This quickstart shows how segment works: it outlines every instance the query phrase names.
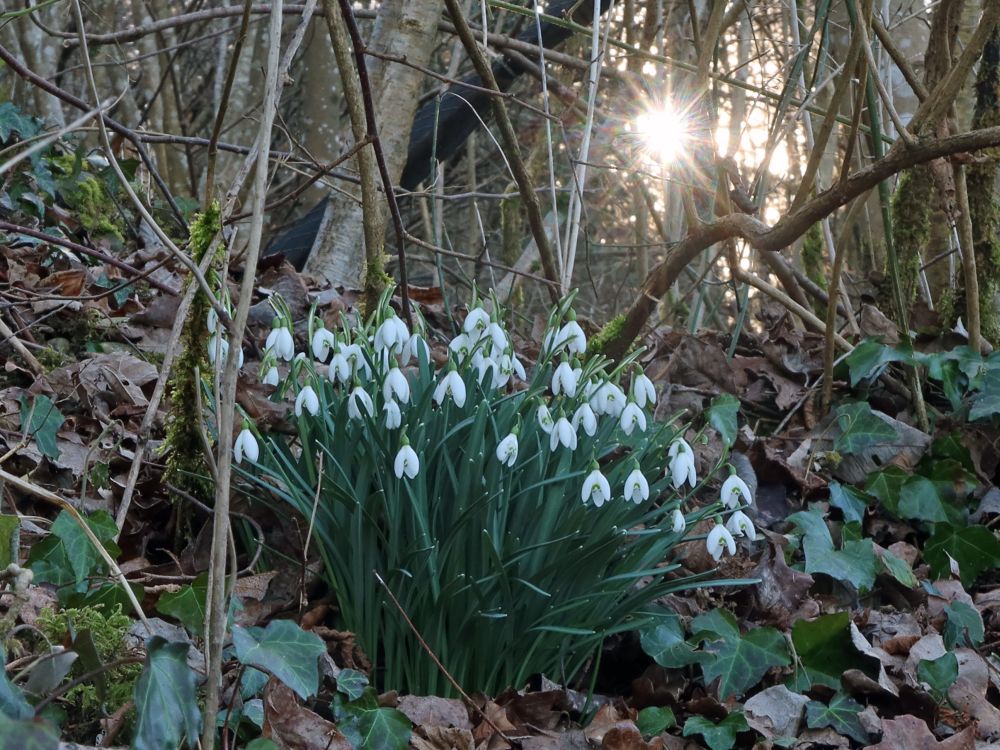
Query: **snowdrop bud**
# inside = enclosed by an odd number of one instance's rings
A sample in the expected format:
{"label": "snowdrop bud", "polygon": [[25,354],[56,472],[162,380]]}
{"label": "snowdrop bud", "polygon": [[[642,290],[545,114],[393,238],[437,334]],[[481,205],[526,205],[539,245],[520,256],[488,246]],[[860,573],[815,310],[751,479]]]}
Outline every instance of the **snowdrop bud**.
{"label": "snowdrop bud", "polygon": [[410,479],[414,479],[419,471],[420,466],[419,459],[416,453],[408,443],[404,442],[397,453],[394,462],[394,473],[400,480],[405,475]]}
{"label": "snowdrop bud", "polygon": [[311,415],[315,416],[319,411],[319,402],[317,394],[311,386],[306,384],[298,394],[295,401],[294,412],[296,417],[301,416],[304,409]]}
{"label": "snowdrop bud", "polygon": [[574,429],[578,429],[582,426],[585,433],[589,436],[595,435],[597,430],[597,417],[594,411],[588,403],[583,403],[576,410],[572,418],[572,422]]}
{"label": "snowdrop bud", "polygon": [[435,389],[433,396],[434,402],[438,405],[442,404],[446,396],[450,396],[455,403],[459,408],[463,407],[466,401],[466,387],[463,380],[456,370],[453,369],[448,372]]}
{"label": "snowdrop bud", "polygon": [[679,438],[672,442],[668,449],[669,465],[669,470],[674,488],[679,490],[687,481],[693,489],[697,482],[694,454],[690,446],[685,440]]}
{"label": "snowdrop bud", "polygon": [[750,518],[740,510],[736,510],[730,517],[726,523],[726,527],[734,537],[739,536],[746,536],[749,541],[755,541],[757,536],[755,528]]}
{"label": "snowdrop bud", "polygon": [[351,392],[348,398],[348,415],[350,419],[355,420],[362,419],[363,414],[372,415],[374,411],[374,406],[370,395],[360,386],[356,386]]}
{"label": "snowdrop bud", "polygon": [[647,428],[646,416],[635,402],[629,402],[622,411],[620,419],[620,426],[626,435],[630,435],[638,425],[640,432],[645,432]]}
{"label": "snowdrop bud", "polygon": [[319,327],[314,333],[311,344],[311,348],[315,359],[321,363],[326,362],[330,355],[336,344],[336,338],[332,332],[323,327]]}
{"label": "snowdrop bud", "polygon": [[386,414],[385,421],[386,429],[392,430],[400,427],[402,422],[400,406],[393,400],[387,400],[383,408]]}
{"label": "snowdrop bud", "polygon": [[625,482],[624,496],[626,500],[630,500],[636,504],[640,504],[649,498],[649,489],[648,482],[637,465],[628,476]]}
{"label": "snowdrop bud", "polygon": [[717,523],[709,533],[706,540],[706,545],[709,553],[717,563],[720,559],[724,551],[728,550],[730,555],[734,555],[736,551],[736,546],[734,538],[728,529],[724,526]]}
{"label": "snowdrop bud", "polygon": [[680,533],[684,531],[686,527],[686,520],[684,514],[678,509],[674,509],[672,516],[672,531],[676,533]]}
{"label": "snowdrop bud", "polygon": [[743,502],[749,505],[753,502],[750,490],[746,482],[737,475],[733,474],[726,479],[722,486],[721,493],[721,501],[727,508],[732,509],[738,507],[741,503],[741,496]]}
{"label": "snowdrop bud", "polygon": [[562,393],[571,398],[575,397],[577,389],[577,376],[569,362],[564,360],[556,369],[552,377],[552,381],[551,385],[553,394],[558,395]]}
{"label": "snowdrop bud", "polygon": [[388,373],[383,385],[383,394],[386,401],[390,401],[394,398],[403,403],[408,403],[410,398],[410,388],[408,380],[398,367],[393,367]]}
{"label": "snowdrop bud", "polygon": [[611,494],[610,485],[607,479],[600,471],[596,461],[592,463],[592,470],[589,475],[585,478],[581,494],[584,505],[589,501],[592,501],[596,507],[601,508],[603,504],[611,499]]}
{"label": "snowdrop bud", "polygon": [[234,444],[234,459],[237,464],[241,464],[244,457],[251,463],[257,463],[259,456],[259,446],[253,434],[248,428],[244,427],[238,435]]}
{"label": "snowdrop bud", "polygon": [[277,367],[271,366],[262,378],[262,384],[276,386],[280,383],[280,376]]}
{"label": "snowdrop bud", "polygon": [[577,446],[577,438],[576,433],[570,422],[564,417],[560,417],[555,423],[550,433],[550,450],[554,452],[560,443],[571,450],[575,450]]}
{"label": "snowdrop bud", "polygon": [[265,353],[271,353],[276,357],[290,362],[295,356],[294,341],[291,331],[276,318],[273,327],[266,340],[265,345]]}
{"label": "snowdrop bud", "polygon": [[652,382],[642,371],[638,371],[638,374],[634,377],[632,385],[632,396],[637,405],[641,408],[645,408],[648,403],[651,406],[655,406],[657,398],[655,388]]}
{"label": "snowdrop bud", "polygon": [[512,432],[502,439],[498,445],[496,452],[497,459],[503,464],[512,467],[516,461],[518,453],[518,441],[516,433]]}
{"label": "snowdrop bud", "polygon": [[542,430],[548,434],[552,433],[554,425],[554,421],[550,412],[545,404],[541,404],[538,408],[536,415],[538,423]]}
{"label": "snowdrop bud", "polygon": [[390,309],[386,318],[376,331],[374,338],[374,346],[377,351],[387,350],[394,354],[401,353],[410,336],[410,332],[403,321]]}

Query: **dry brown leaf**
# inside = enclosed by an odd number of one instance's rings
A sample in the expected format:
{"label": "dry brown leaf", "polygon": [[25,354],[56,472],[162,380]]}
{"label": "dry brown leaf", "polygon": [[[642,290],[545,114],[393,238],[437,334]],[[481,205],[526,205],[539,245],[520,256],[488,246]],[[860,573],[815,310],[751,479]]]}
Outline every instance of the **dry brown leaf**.
{"label": "dry brown leaf", "polygon": [[911,715],[904,715],[893,719],[883,720],[883,740],[875,745],[868,746],[865,750],[975,750],[975,734],[971,727],[953,736],[941,741],[937,740],[923,720]]}
{"label": "dry brown leaf", "polygon": [[471,730],[473,725],[469,718],[468,710],[460,700],[454,699],[448,699],[432,696],[419,696],[405,695],[399,698],[397,708],[409,718],[414,725],[427,728],[432,727],[452,727],[464,730]]}
{"label": "dry brown leaf", "polygon": [[352,745],[334,724],[298,703],[292,690],[273,678],[267,684],[264,695],[264,736],[273,740],[281,750],[352,750]]}
{"label": "dry brown leaf", "polygon": [[467,729],[433,725],[431,726],[418,726],[414,731],[410,740],[410,745],[416,750],[474,750],[475,746],[472,733]]}

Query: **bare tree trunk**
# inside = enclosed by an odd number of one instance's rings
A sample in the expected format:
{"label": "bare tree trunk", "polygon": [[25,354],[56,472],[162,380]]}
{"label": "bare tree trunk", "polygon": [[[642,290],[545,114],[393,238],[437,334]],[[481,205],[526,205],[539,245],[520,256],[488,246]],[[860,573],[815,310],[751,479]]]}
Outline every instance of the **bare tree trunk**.
{"label": "bare tree trunk", "polygon": [[[333,195],[327,207],[305,269],[309,273],[322,277],[331,284],[359,287],[364,273],[363,239],[365,223],[381,237],[384,233],[388,209],[384,201],[378,203],[375,215],[365,216],[359,198],[338,193]],[[422,74],[411,67],[393,63],[383,63],[372,71],[373,96],[381,143],[389,173],[397,181],[405,164],[411,125],[421,92]],[[383,3],[369,47],[379,53],[405,58],[411,64],[427,66],[433,49],[441,6],[434,0],[392,0]]]}

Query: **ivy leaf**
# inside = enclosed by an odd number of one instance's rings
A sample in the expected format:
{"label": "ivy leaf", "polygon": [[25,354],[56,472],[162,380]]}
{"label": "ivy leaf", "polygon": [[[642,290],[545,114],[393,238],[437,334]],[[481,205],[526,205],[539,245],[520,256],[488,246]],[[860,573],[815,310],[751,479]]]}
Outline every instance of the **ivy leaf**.
{"label": "ivy leaf", "polygon": [[943,635],[945,646],[950,650],[959,647],[967,646],[975,648],[982,644],[985,636],[984,623],[980,612],[965,602],[955,601],[943,607],[947,618]]}
{"label": "ivy leaf", "polygon": [[259,667],[271,673],[305,700],[317,693],[319,682],[318,657],[326,651],[322,641],[315,633],[304,631],[294,622],[287,620],[273,620],[266,628],[233,626],[233,641],[239,661],[243,664]]}
{"label": "ivy leaf", "polygon": [[728,393],[719,395],[713,399],[708,411],[709,422],[719,433],[726,447],[731,447],[735,442],[738,432],[738,415],[740,403],[736,397]]}
{"label": "ivy leaf", "polygon": [[1000,370],[993,369],[989,371],[983,379],[979,392],[972,399],[968,420],[973,421],[991,417],[1000,412]]}
{"label": "ivy leaf", "polygon": [[916,519],[934,522],[942,522],[948,520],[945,509],[942,503],[936,487],[930,480],[920,476],[912,476],[902,485],[898,510],[899,515],[906,519]]}
{"label": "ivy leaf", "polygon": [[868,499],[864,493],[850,486],[845,486],[837,482],[830,482],[829,486],[830,496],[830,504],[842,511],[845,522],[859,522],[863,521]]}
{"label": "ivy leaf", "polygon": [[199,633],[204,628],[208,573],[202,573],[189,585],[182,586],[177,592],[161,594],[156,604],[157,612],[176,619],[191,633]]}
{"label": "ivy leaf", "polygon": [[828,706],[814,700],[806,704],[806,719],[808,728],[817,729],[831,727],[839,734],[849,736],[857,742],[863,744],[867,744],[869,740],[868,733],[863,727],[858,716],[864,707],[842,692],[837,692],[830,701]]}
{"label": "ivy leaf", "polygon": [[410,720],[399,709],[379,707],[374,688],[368,687],[360,699],[344,705],[342,709],[343,718],[338,723],[339,728],[356,750],[404,750],[408,747],[412,728]]}
{"label": "ivy leaf", "polygon": [[909,588],[915,588],[918,583],[917,579],[910,565],[904,560],[898,557],[886,548],[880,555],[880,560],[886,572],[893,576],[900,584]]}
{"label": "ivy leaf", "polygon": [[655,627],[644,629],[640,634],[640,643],[644,652],[660,665],[669,668],[679,668],[697,662],[699,657],[685,639],[684,629],[677,614],[669,614],[657,619]]}
{"label": "ivy leaf", "polygon": [[838,580],[850,582],[859,591],[870,590],[875,580],[876,566],[874,551],[871,540],[865,539],[845,542],[839,551],[834,549],[831,535],[821,514],[816,511],[800,511],[787,519],[804,531],[803,549],[806,559],[805,569],[807,573],[822,573]]}
{"label": "ivy leaf", "polygon": [[[717,639],[707,643],[700,659],[705,683],[709,684],[719,679],[718,691],[720,699],[724,700],[731,696],[740,697],[750,688],[757,684],[770,668],[789,664],[790,660],[784,638],[776,629],[768,627],[754,629],[741,637],[731,613],[716,610],[726,619],[732,618],[730,623],[731,629],[715,631]],[[709,631],[703,631],[702,636],[709,636]]]}
{"label": "ivy leaf", "polygon": [[0,713],[0,750],[58,750],[61,746],[58,736],[45,724],[26,720],[22,721],[10,720]]}
{"label": "ivy leaf", "polygon": [[[72,569],[77,584],[81,583],[89,576],[102,559],[91,540],[73,517],[63,509],[57,517],[51,528],[51,534],[62,543],[66,557]],[[113,518],[105,511],[97,511],[84,520],[112,556],[116,558],[120,551],[112,540],[117,532],[117,527]]]}
{"label": "ivy leaf", "polygon": [[843,454],[859,454],[874,446],[889,443],[899,439],[896,429],[876,415],[868,404],[863,402],[840,405],[836,410],[837,421],[842,433],[835,441],[833,449]]}
{"label": "ivy leaf", "polygon": [[[12,683],[4,670],[0,670],[0,716],[15,720],[32,718],[34,714],[34,709],[28,702],[21,690]],[[6,664],[6,653],[0,646],[0,662]]]}
{"label": "ivy leaf", "polygon": [[33,398],[29,406],[27,396],[20,397],[20,426],[22,433],[33,436],[39,450],[46,456],[52,459],[57,459],[60,454],[56,441],[56,436],[65,419],[61,412],[57,409],[51,399],[43,395],[38,395]]}
{"label": "ivy leaf", "polygon": [[850,634],[850,614],[845,611],[819,617],[811,621],[799,620],[792,627],[792,644],[798,659],[796,671],[788,687],[802,693],[817,684],[839,689],[841,675],[849,669],[859,669],[870,676],[877,675],[877,670],[864,655],[857,651]]}
{"label": "ivy leaf", "polygon": [[1000,566],[1000,543],[991,530],[984,526],[979,525],[956,527],[946,523],[935,524],[934,532],[923,549],[925,559],[929,562],[934,576],[946,576],[950,569],[949,556],[959,564],[961,580],[964,586],[970,586],[980,574],[987,570]]}
{"label": "ivy leaf", "polygon": [[657,735],[666,730],[676,726],[676,719],[674,713],[670,707],[647,707],[640,711],[636,720],[637,727],[644,738],[650,738]]}
{"label": "ivy leaf", "polygon": [[692,716],[684,723],[683,736],[687,737],[699,733],[711,750],[731,750],[735,744],[737,733],[749,730],[749,726],[742,712],[732,712],[717,724],[701,716]]}
{"label": "ivy leaf", "polygon": [[187,665],[188,642],[168,642],[160,636],[154,636],[148,641],[145,667],[134,688],[134,700],[138,716],[134,731],[133,750],[160,750],[179,747],[185,736],[187,747],[197,745],[202,722],[197,697],[195,674]]}
{"label": "ivy leaf", "polygon": [[22,139],[30,138],[40,132],[40,123],[29,115],[24,115],[16,105],[9,101],[0,104],[0,142],[8,141],[12,133],[16,133]]}
{"label": "ivy leaf", "polygon": [[356,700],[361,697],[369,683],[367,677],[359,671],[348,668],[343,668],[336,677],[336,684],[337,690],[345,695],[350,700]]}
{"label": "ivy leaf", "polygon": [[885,508],[895,515],[899,515],[899,505],[902,487],[911,476],[896,466],[890,466],[883,470],[870,474],[866,483],[865,490],[879,500]]}
{"label": "ivy leaf", "polygon": [[878,377],[888,364],[892,362],[911,361],[912,357],[897,348],[881,343],[877,338],[867,338],[856,346],[844,360],[849,370],[851,387],[855,386],[862,380]]}
{"label": "ivy leaf", "polygon": [[942,702],[947,696],[948,689],[954,684],[958,677],[958,661],[956,655],[952,652],[948,652],[936,659],[926,659],[920,660],[917,666],[917,676],[919,680],[929,686],[931,694],[938,703]]}

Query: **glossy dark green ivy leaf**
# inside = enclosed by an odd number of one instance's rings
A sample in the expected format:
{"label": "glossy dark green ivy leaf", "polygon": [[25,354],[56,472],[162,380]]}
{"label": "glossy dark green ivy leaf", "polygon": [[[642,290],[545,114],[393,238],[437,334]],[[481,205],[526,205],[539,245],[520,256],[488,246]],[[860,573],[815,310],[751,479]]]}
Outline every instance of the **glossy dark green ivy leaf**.
{"label": "glossy dark green ivy leaf", "polygon": [[58,750],[60,746],[59,737],[47,724],[25,720],[11,720],[0,713],[0,750]]}
{"label": "glossy dark green ivy leaf", "polygon": [[933,482],[921,476],[912,476],[901,486],[898,513],[902,518],[910,520],[921,520],[933,522],[941,522],[949,520],[936,487]]}
{"label": "glossy dark green ivy leaf", "polygon": [[338,727],[356,750],[404,750],[408,747],[412,729],[412,723],[399,709],[380,707],[374,689],[368,686],[360,699],[342,706]]}
{"label": "glossy dark green ivy leaf", "polygon": [[838,734],[848,736],[861,744],[867,744],[869,740],[868,732],[864,729],[858,717],[864,707],[842,692],[837,692],[827,705],[814,700],[806,704],[806,720],[808,728],[817,729],[832,727]]}
{"label": "glossy dark green ivy leaf", "polygon": [[27,396],[21,396],[20,401],[20,426],[22,433],[33,437],[39,450],[49,458],[57,459],[60,454],[56,440],[57,433],[66,419],[48,396],[36,395],[29,404]]}
{"label": "glossy dark green ivy leaf", "polygon": [[856,346],[845,359],[850,375],[850,383],[853,387],[863,380],[878,377],[889,363],[895,362],[912,361],[912,357],[907,353],[896,347],[884,344],[875,338],[867,338]]}
{"label": "glossy dark green ivy leaf", "polygon": [[[91,540],[75,519],[65,511],[61,511],[51,528],[51,534],[62,542],[77,583],[81,582],[89,576],[99,564],[103,566],[103,560]],[[118,530],[114,520],[106,511],[101,510],[84,519],[87,524],[112,557],[117,557],[121,550],[112,542]]]}
{"label": "glossy dark green ivy leaf", "polygon": [[850,631],[850,613],[845,611],[818,617],[811,621],[799,620],[792,627],[792,643],[797,657],[796,671],[787,687],[797,692],[805,692],[815,685],[824,685],[839,689],[841,675],[849,669],[859,669],[870,676],[878,676],[878,666],[876,662],[858,652],[852,641]]}
{"label": "glossy dark green ivy leaf", "polygon": [[138,716],[135,724],[132,747],[136,750],[163,750],[179,748],[183,740],[187,747],[197,746],[202,722],[201,712],[197,701],[196,676],[187,663],[189,644],[185,642],[170,643],[157,635],[148,640],[145,666],[135,685],[134,702]]}
{"label": "glossy dark green ivy leaf", "polygon": [[966,526],[955,526],[945,523],[935,524],[934,532],[924,547],[924,557],[928,562],[935,577],[947,576],[950,570],[949,556],[958,562],[962,584],[969,587],[981,573],[1000,566],[1000,542],[989,528],[980,525]]}
{"label": "glossy dark green ivy leaf", "polygon": [[645,653],[660,665],[669,668],[678,668],[694,663],[698,660],[697,654],[685,639],[684,628],[677,614],[669,614],[657,619],[655,626],[644,629],[640,634],[640,643]]}
{"label": "glossy dark green ivy leaf", "polygon": [[11,134],[17,134],[22,139],[30,138],[40,132],[41,128],[40,122],[33,117],[23,113],[13,102],[7,101],[0,104],[0,143],[9,140]]}
{"label": "glossy dark green ivy leaf", "polygon": [[708,421],[719,433],[726,447],[731,447],[735,442],[738,432],[738,414],[740,407],[740,402],[736,397],[730,394],[721,394],[713,399],[708,411]]}
{"label": "glossy dark green ivy leaf", "polygon": [[866,492],[879,500],[883,507],[898,516],[900,497],[902,487],[911,475],[904,471],[899,467],[893,465],[869,475],[865,488]]}
{"label": "glossy dark green ivy leaf", "polygon": [[206,573],[202,573],[189,585],[182,586],[177,592],[162,594],[156,604],[157,611],[167,616],[177,619],[190,633],[194,634],[202,632],[204,628],[208,577]]}
{"label": "glossy dark green ivy leaf", "polygon": [[857,455],[875,446],[895,442],[898,438],[897,430],[888,423],[874,414],[870,406],[863,401],[839,406],[836,410],[837,421],[841,431],[834,444],[834,449],[844,455]]}
{"label": "glossy dark green ivy leaf", "polygon": [[979,392],[972,398],[968,420],[973,421],[990,418],[1000,412],[1000,370],[991,370],[984,376]]}
{"label": "glossy dark green ivy leaf", "polygon": [[683,736],[687,737],[697,734],[701,735],[708,746],[711,750],[730,750],[734,747],[738,733],[749,730],[749,726],[742,712],[737,711],[730,714],[717,724],[702,716],[691,716],[685,723],[683,730]]}
{"label": "glossy dark green ivy leaf", "polygon": [[706,686],[719,679],[718,691],[719,698],[725,700],[731,696],[740,697],[749,689],[758,683],[771,668],[790,664],[790,659],[784,638],[776,629],[768,627],[758,627],[741,636],[734,616],[726,610],[716,609],[710,615],[725,621],[721,627],[705,628],[707,616],[701,616],[691,623],[696,633],[695,638],[704,641],[705,645],[700,660]]}
{"label": "glossy dark green ivy leaf", "polygon": [[356,700],[361,697],[369,683],[367,676],[360,672],[349,668],[345,668],[340,670],[336,677],[336,684],[337,690],[345,695],[350,700]]}
{"label": "glossy dark green ivy leaf", "polygon": [[851,486],[846,486],[835,481],[829,483],[830,499],[830,504],[840,509],[846,522],[862,522],[867,506],[868,498],[864,493]]}
{"label": "glossy dark green ivy leaf", "polygon": [[982,644],[985,636],[984,622],[979,611],[965,602],[955,601],[943,607],[947,619],[943,635],[945,645],[949,650],[959,647],[970,647],[975,648]]}
{"label": "glossy dark green ivy leaf", "polygon": [[831,535],[821,514],[817,511],[800,511],[787,519],[799,527],[804,533],[802,546],[806,559],[805,571],[809,573],[821,573],[841,581],[849,582],[861,592],[870,590],[874,582],[876,573],[876,560],[871,540],[867,539],[845,542],[840,551],[834,548]]}
{"label": "glossy dark green ivy leaf", "polygon": [[666,730],[676,726],[676,719],[674,713],[670,707],[647,707],[640,711],[636,720],[636,726],[644,738],[650,738],[657,735]]}
{"label": "glossy dark green ivy leaf", "polygon": [[956,655],[952,652],[948,652],[936,659],[928,659],[920,660],[917,666],[917,679],[928,685],[930,693],[936,701],[941,702],[947,697],[948,689],[954,684],[958,677],[958,661]]}
{"label": "glossy dark green ivy leaf", "polygon": [[256,666],[269,672],[304,699],[309,698],[317,692],[319,681],[318,659],[326,650],[322,640],[314,633],[302,630],[297,624],[289,620],[273,620],[264,628],[244,628],[237,625],[233,627],[233,642],[236,649],[237,657],[242,664]]}

